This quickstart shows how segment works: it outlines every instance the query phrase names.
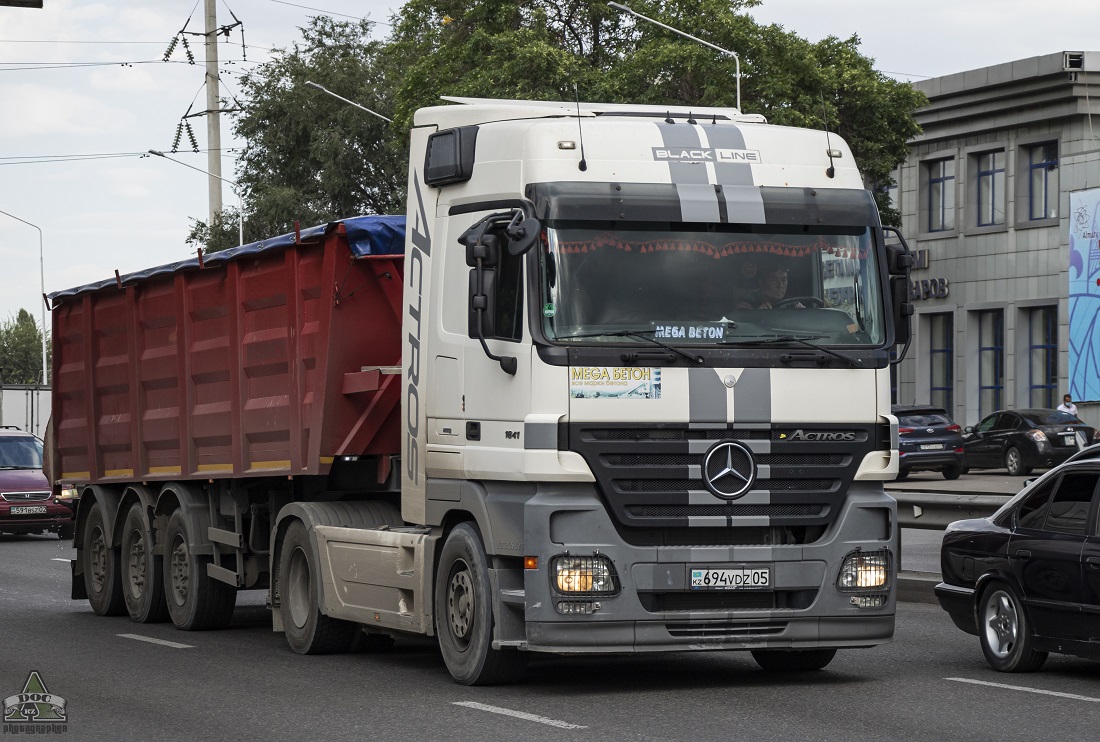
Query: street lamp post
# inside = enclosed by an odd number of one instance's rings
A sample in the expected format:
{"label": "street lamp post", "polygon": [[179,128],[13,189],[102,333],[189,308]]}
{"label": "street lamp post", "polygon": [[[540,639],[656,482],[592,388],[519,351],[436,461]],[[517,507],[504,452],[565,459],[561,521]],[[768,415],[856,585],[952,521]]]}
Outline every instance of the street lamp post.
{"label": "street lamp post", "polygon": [[[148,153],[171,161],[227,183],[233,187],[239,203],[238,223],[239,231],[239,244],[243,246],[243,200],[240,193],[240,188],[238,183],[232,180],[225,178],[171,157],[160,151],[149,149]],[[212,222],[210,227],[213,228]]]}
{"label": "street lamp post", "polygon": [[0,213],[5,215],[37,230],[39,235],[40,269],[40,282],[42,298],[41,318],[42,324],[42,386],[46,386],[47,382],[47,348],[45,306],[44,264],[43,235],[40,227],[5,211],[0,211]]}
{"label": "street lamp post", "polygon": [[608,6],[629,14],[708,47],[733,58],[736,65],[736,109],[741,113],[740,72],[739,56],[734,52],[703,40],[639,13],[626,6],[616,2],[608,2]]}

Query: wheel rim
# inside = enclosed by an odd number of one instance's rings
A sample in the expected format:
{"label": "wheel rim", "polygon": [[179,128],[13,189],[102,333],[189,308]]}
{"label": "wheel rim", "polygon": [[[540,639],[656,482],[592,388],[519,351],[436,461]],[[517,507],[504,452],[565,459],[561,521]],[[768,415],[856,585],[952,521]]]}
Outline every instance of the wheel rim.
{"label": "wheel rim", "polygon": [[310,578],[307,558],[302,548],[298,547],[294,549],[290,557],[286,588],[286,598],[292,623],[298,628],[303,628],[309,618],[310,604],[309,592],[310,588]]}
{"label": "wheel rim", "polygon": [[126,569],[126,583],[132,598],[138,599],[144,594],[146,579],[146,553],[143,535],[139,528],[134,528],[129,535],[129,547],[127,552]]}
{"label": "wheel rim", "polygon": [[93,590],[98,593],[103,591],[106,578],[106,572],[107,550],[102,529],[96,525],[91,534],[89,551],[90,559],[90,571]]}
{"label": "wheel rim", "polygon": [[455,565],[448,585],[447,598],[447,614],[451,632],[459,647],[462,651],[469,646],[472,628],[476,611],[476,604],[472,584],[472,577],[469,567],[465,562],[460,560]]}
{"label": "wheel rim", "polygon": [[171,587],[170,593],[174,602],[178,606],[183,606],[187,598],[189,587],[189,562],[187,546],[182,536],[177,534],[173,540],[170,561]]}
{"label": "wheel rim", "polygon": [[1007,454],[1007,459],[1008,463],[1007,467],[1010,473],[1016,473],[1020,467],[1020,457],[1019,452],[1014,449],[1010,449]]}
{"label": "wheel rim", "polygon": [[1000,659],[1006,659],[1016,648],[1020,630],[1019,616],[1012,598],[1004,590],[997,590],[986,601],[984,615],[985,638],[991,652]]}

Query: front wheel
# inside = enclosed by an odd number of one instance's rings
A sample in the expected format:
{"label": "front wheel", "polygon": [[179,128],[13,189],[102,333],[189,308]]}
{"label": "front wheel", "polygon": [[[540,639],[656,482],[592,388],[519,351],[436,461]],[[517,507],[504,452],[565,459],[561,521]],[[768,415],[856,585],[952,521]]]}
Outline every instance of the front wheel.
{"label": "front wheel", "polygon": [[486,556],[479,533],[469,523],[461,523],[451,531],[444,544],[437,569],[435,583],[435,617],[436,631],[445,663],[454,680],[463,685],[488,685],[512,682],[522,676],[527,657],[513,648],[492,649],[493,624],[492,597]]}
{"label": "front wheel", "polygon": [[942,473],[945,479],[950,480],[957,480],[962,474],[962,466],[953,466],[944,469]]}
{"label": "front wheel", "polygon": [[1009,475],[1014,476],[1025,476],[1032,472],[1032,467],[1025,466],[1023,462],[1023,456],[1017,447],[1011,447],[1006,451],[1005,458],[1005,465]]}
{"label": "front wheel", "polygon": [[829,664],[835,656],[837,649],[814,649],[812,650],[753,650],[751,653],[754,659],[763,670],[778,672],[803,672],[820,670]]}
{"label": "front wheel", "polygon": [[1034,650],[1029,620],[1018,598],[1012,588],[1005,583],[995,582],[986,589],[982,596],[979,612],[979,636],[982,648],[988,663],[995,669],[1002,672],[1030,672],[1040,669],[1049,654]]}

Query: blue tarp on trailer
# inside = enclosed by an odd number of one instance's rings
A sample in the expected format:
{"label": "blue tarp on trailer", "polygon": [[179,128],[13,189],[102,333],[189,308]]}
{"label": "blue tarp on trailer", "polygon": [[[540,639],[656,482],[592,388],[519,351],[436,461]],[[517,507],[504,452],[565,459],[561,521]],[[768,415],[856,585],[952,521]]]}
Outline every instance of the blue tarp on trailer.
{"label": "blue tarp on trailer", "polygon": [[[326,234],[339,225],[344,225],[352,255],[358,258],[380,255],[398,255],[403,253],[405,237],[405,216],[359,216],[299,230],[301,242],[320,242]],[[289,233],[280,236],[205,255],[203,261],[206,266],[213,266],[267,250],[284,248],[296,244],[296,234]],[[126,274],[120,277],[122,286],[154,277],[191,269],[200,269],[198,257]],[[59,299],[108,288],[117,288],[118,283],[114,278],[51,293],[48,297],[51,303]]]}

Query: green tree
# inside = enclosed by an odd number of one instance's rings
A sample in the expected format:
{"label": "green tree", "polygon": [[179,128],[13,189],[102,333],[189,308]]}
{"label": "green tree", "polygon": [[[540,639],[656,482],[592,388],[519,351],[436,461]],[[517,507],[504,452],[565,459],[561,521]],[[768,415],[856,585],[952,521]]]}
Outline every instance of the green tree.
{"label": "green tree", "polygon": [[[191,218],[192,228],[184,241],[195,249],[202,247],[205,253],[216,252],[238,246],[240,242],[240,228],[238,217],[240,210],[235,207],[228,207],[214,215],[212,224],[196,218]],[[256,234],[254,229],[245,230],[245,238],[246,242],[272,235]]]}
{"label": "green tree", "polygon": [[0,379],[6,384],[38,384],[42,377],[42,333],[32,315],[25,309],[20,309],[17,314],[0,323]]}
{"label": "green tree", "polygon": [[[295,219],[306,225],[363,213],[402,213],[406,178],[408,130],[416,109],[442,103],[441,96],[555,100],[574,99],[695,106],[735,106],[735,60],[704,46],[590,0],[410,0],[395,14],[392,34],[385,42],[369,40],[371,25],[314,18],[302,31],[302,40],[242,79],[245,108],[235,119],[234,132],[247,142],[236,179],[246,188],[246,240],[289,232]],[[742,72],[742,105],[746,112],[764,114],[771,123],[827,129],[848,140],[868,186],[875,192],[885,223],[898,224],[901,216],[884,201],[892,172],[907,154],[907,142],[919,131],[912,114],[925,100],[922,94],[873,70],[873,61],[859,53],[859,37],[810,42],[776,25],[761,25],[744,12],[760,0],[634,0],[635,10],[739,54]],[[213,249],[237,244],[228,210],[212,227],[196,219],[188,241]],[[303,85],[308,79],[394,119],[392,125]]]}

